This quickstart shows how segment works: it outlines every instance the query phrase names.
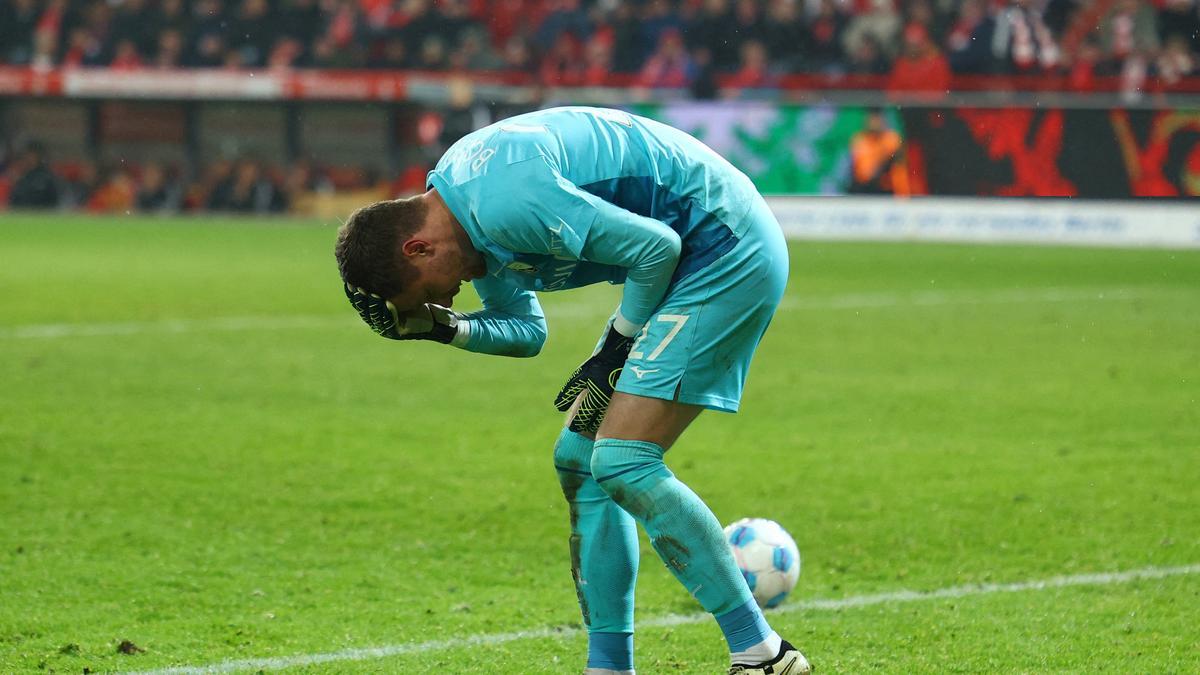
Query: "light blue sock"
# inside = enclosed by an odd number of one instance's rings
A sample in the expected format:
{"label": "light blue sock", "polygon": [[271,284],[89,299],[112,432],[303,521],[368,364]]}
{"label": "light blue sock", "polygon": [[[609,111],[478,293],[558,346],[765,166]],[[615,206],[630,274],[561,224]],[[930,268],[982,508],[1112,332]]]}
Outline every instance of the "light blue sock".
{"label": "light blue sock", "polygon": [[669,471],[663,461],[664,452],[658,445],[647,442],[604,438],[595,442],[592,457],[592,472],[601,487],[646,530],[656,551],[670,570],[707,611],[716,616],[733,651],[741,651],[747,645],[763,641],[771,632],[729,550],[720,523],[700,498]]}
{"label": "light blue sock", "polygon": [[[756,602],[752,599],[743,605],[727,613],[715,617],[728,643],[731,653],[741,653],[763,643],[773,632],[767,623],[763,614]],[[769,653],[753,662],[766,660],[774,656],[774,653]],[[773,645],[772,650],[777,649],[778,645]]]}
{"label": "light blue sock", "polygon": [[570,547],[573,577],[584,622],[589,632],[588,667],[621,670],[633,670],[634,590],[639,559],[636,524],[633,518],[616,504],[598,485],[591,473],[593,441],[564,428],[556,444],[554,457],[560,483],[568,503],[571,523]]}

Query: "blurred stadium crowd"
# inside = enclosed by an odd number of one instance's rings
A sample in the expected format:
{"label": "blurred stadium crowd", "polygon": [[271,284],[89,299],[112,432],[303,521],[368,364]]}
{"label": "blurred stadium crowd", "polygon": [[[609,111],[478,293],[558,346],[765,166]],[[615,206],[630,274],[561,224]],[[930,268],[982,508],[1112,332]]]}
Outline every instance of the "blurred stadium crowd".
{"label": "blurred stadium crowd", "polygon": [[779,76],[803,72],[896,73],[899,82],[946,88],[948,73],[1071,74],[1066,86],[1086,89],[1090,76],[1125,73],[1129,78],[1156,76],[1171,81],[1194,73],[1200,51],[1200,17],[1195,0],[641,0],[633,3],[621,0],[7,0],[0,5],[0,63],[39,66],[105,66],[117,69],[211,67],[236,69],[286,67],[501,71],[524,74],[546,84],[591,85],[695,86],[701,96],[712,91],[706,80],[722,74],[732,86],[772,86]]}
{"label": "blurred stadium crowd", "polygon": [[181,212],[282,213],[296,208],[302,199],[332,194],[337,190],[373,190],[382,196],[417,192],[423,185],[425,166],[403,173],[397,180],[385,181],[380,175],[355,167],[342,170],[317,168],[306,162],[299,162],[286,166],[268,164],[252,158],[215,161],[193,176],[182,166],[170,166],[156,161],[102,165],[92,162],[50,164],[43,146],[33,141],[14,152],[7,161],[0,157],[0,204],[16,209],[76,209],[99,213],[177,213]]}
{"label": "blurred stadium crowd", "polygon": [[[118,71],[212,67],[228,70],[310,68],[420,71],[470,76],[474,72],[500,73],[511,84],[558,86],[606,86],[683,89],[696,99],[716,98],[729,91],[803,88],[805,77],[862,76],[867,88],[941,96],[976,77],[984,89],[1009,79],[1068,92],[1096,92],[1100,81],[1121,83],[1119,91],[1170,91],[1181,83],[1194,91],[1200,75],[1200,9],[1193,0],[493,0],[5,0],[0,3],[0,65],[40,69],[98,67]],[[38,142],[0,138],[0,205],[24,208],[84,208],[97,211],[201,211],[273,212],[293,209],[302,197],[364,188],[390,195],[422,189],[425,166],[409,167],[393,178],[356,167],[316,167],[304,162],[283,166],[237,157],[200,167],[154,163],[56,165]]]}

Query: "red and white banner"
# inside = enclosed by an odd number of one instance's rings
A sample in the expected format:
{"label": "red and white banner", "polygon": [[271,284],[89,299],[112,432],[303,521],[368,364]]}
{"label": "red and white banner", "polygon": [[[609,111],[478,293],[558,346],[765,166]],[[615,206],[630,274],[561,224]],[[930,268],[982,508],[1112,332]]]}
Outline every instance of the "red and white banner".
{"label": "red and white banner", "polygon": [[281,71],[252,70],[242,71],[198,69],[178,70],[158,70],[150,69],[123,71],[100,68],[37,70],[29,68],[0,67],[0,95],[19,96],[61,96],[87,98],[109,98],[179,100],[227,99],[242,100],[400,100],[406,96],[408,74],[400,72],[338,71],[309,70]]}
{"label": "red and white banner", "polygon": [[[105,68],[35,69],[24,67],[0,66],[0,96],[72,96],[98,98],[136,98],[165,100],[234,99],[259,100],[341,100],[388,101],[404,99],[410,94],[445,99],[454,80],[478,86],[502,86],[516,100],[527,100],[539,90],[533,77],[527,73],[501,71],[454,74],[442,72],[296,69],[292,70],[156,69],[117,70]],[[986,75],[956,75],[952,81],[953,97],[973,92],[1023,92],[1031,97],[1047,92],[1059,95],[1076,96],[1061,77]],[[888,84],[886,75],[850,75],[796,74],[783,77],[766,89],[771,93],[790,92],[871,92],[879,97]],[[590,101],[606,101],[614,93],[617,101],[628,101],[629,75],[611,74],[601,87],[566,86],[555,82],[544,82],[541,86],[563,89]],[[1200,94],[1200,77],[1187,78],[1162,91],[1173,95]],[[1120,92],[1120,78],[1099,78],[1091,94]],[[951,92],[939,90],[933,97],[927,91],[914,100],[925,103],[951,97]],[[744,89],[725,75],[718,80],[733,93]]]}

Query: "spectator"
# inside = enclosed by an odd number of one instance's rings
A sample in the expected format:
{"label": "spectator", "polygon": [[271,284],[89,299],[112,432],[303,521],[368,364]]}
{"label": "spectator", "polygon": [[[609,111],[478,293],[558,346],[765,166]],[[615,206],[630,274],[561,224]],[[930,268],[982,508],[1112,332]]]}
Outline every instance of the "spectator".
{"label": "spectator", "polygon": [[28,144],[24,150],[20,152],[10,166],[8,172],[12,182],[12,186],[9,195],[9,205],[14,208],[37,209],[49,209],[58,206],[60,191],[57,178],[46,163],[44,148],[37,142]]}
{"label": "spectator", "polygon": [[198,67],[216,67],[224,64],[226,47],[224,34],[227,26],[222,0],[196,0],[193,6],[192,33],[189,38],[190,46],[190,54],[187,60],[192,65]]}
{"label": "spectator", "polygon": [[992,48],[994,21],[986,14],[984,0],[964,0],[960,6],[958,16],[947,35],[947,54],[952,71],[962,73],[987,73],[993,70],[994,58]]}
{"label": "spectator", "polygon": [[[117,6],[111,22],[111,32],[108,37],[110,44],[117,45],[116,51],[122,51],[120,44],[128,43],[132,49],[132,54],[126,54],[123,59],[127,62],[136,58],[139,62],[142,55],[152,54],[155,50],[158,36],[154,31],[155,25],[146,6],[145,0],[125,0]],[[128,52],[129,48],[123,50]]]}
{"label": "spectator", "polygon": [[595,32],[584,47],[584,64],[580,83],[586,86],[601,86],[605,84],[612,70],[613,50],[612,51],[613,38],[611,30],[606,28]]}
{"label": "spectator", "polygon": [[562,35],[567,34],[573,35],[575,41],[585,40],[590,36],[592,29],[591,23],[586,13],[581,7],[579,0],[548,0],[547,5],[549,11],[534,34],[534,38],[538,45],[557,45]]}
{"label": "spectator", "polygon": [[1158,17],[1158,29],[1160,41],[1164,45],[1168,43],[1172,37],[1178,36],[1188,44],[1189,51],[1193,53],[1200,51],[1200,15],[1197,11],[1196,0],[1163,0]]}
{"label": "spectator", "polygon": [[71,31],[67,47],[61,59],[61,65],[71,67],[104,65],[107,61],[103,49],[103,43],[97,38],[93,32],[85,28],[76,28]]}
{"label": "spectator", "polygon": [[1083,41],[1068,66],[1067,81],[1068,90],[1081,93],[1090,92],[1096,90],[1096,77],[1104,62],[1102,50],[1097,40],[1092,36]]}
{"label": "spectator", "polygon": [[1169,36],[1165,47],[1156,60],[1154,67],[1160,78],[1162,86],[1166,89],[1176,86],[1183,78],[1197,74],[1197,60],[1194,54],[1190,52],[1188,41],[1182,36],[1178,34]]}
{"label": "spectator", "polygon": [[930,41],[935,45],[943,45],[946,35],[948,18],[946,12],[941,11],[933,4],[932,0],[909,0],[904,6],[904,15],[903,24],[907,26],[917,24],[924,26],[928,33]]}
{"label": "spectator", "polygon": [[462,32],[457,52],[462,60],[462,67],[468,70],[477,71],[489,71],[498,70],[504,67],[504,62],[492,47],[487,35],[486,29],[479,25],[475,25],[468,28]]}
{"label": "spectator", "polygon": [[215,33],[208,33],[202,35],[197,42],[192,55],[189,60],[191,66],[212,68],[223,65],[225,61],[225,44],[222,37]]}
{"label": "spectator", "polygon": [[1095,0],[1043,0],[1042,19],[1057,41],[1064,36],[1079,15],[1081,9],[1096,6]]}
{"label": "spectator", "polygon": [[923,100],[938,100],[944,98],[949,92],[951,75],[949,64],[946,59],[932,42],[924,24],[914,23],[906,27],[904,34],[904,48],[902,54],[895,61],[888,82],[887,90],[892,93],[916,94]]}
{"label": "spectator", "polygon": [[431,71],[438,71],[445,70],[448,64],[448,57],[444,38],[436,33],[425,37],[420,45],[420,51],[414,67],[420,70]]}
{"label": "spectator", "polygon": [[63,26],[68,14],[66,0],[48,0],[45,5],[38,19],[34,35],[34,54],[31,64],[36,68],[46,69],[54,67],[58,60],[63,34]]}
{"label": "spectator", "polygon": [[[513,36],[520,34],[524,35],[523,27],[532,23],[531,18],[531,8],[527,7],[527,0],[492,0],[489,4],[489,11],[487,29],[492,39],[493,46],[498,49],[502,49]],[[617,7],[629,4],[622,2]]]}
{"label": "spectator", "polygon": [[59,185],[60,189],[58,201],[60,205],[69,208],[84,208],[98,185],[98,172],[95,162],[87,160],[69,167],[60,178]]}
{"label": "spectator", "polygon": [[882,110],[875,109],[868,111],[864,128],[853,136],[851,142],[852,182],[848,192],[858,194],[886,194],[905,195],[909,194],[907,172],[903,155],[903,144],[899,134],[887,127]]}
{"label": "spectator", "polygon": [[1100,30],[1100,44],[1106,58],[1114,64],[1119,64],[1132,55],[1157,53],[1159,49],[1156,21],[1157,17],[1152,7],[1137,0],[1118,0],[1101,21]]}
{"label": "spectator", "polygon": [[360,67],[366,63],[360,50],[354,49],[339,49],[333,40],[328,37],[320,37],[314,45],[313,57],[313,65],[319,68],[348,69]]}
{"label": "spectator", "polygon": [[575,35],[569,32],[559,33],[554,43],[549,49],[543,58],[539,69],[539,81],[543,84],[549,86],[574,86],[582,83],[580,48]]}
{"label": "spectator", "polygon": [[728,0],[704,0],[701,10],[687,28],[686,35],[689,47],[694,50],[704,48],[708,53],[708,58],[714,69],[722,71],[729,71],[735,69],[739,57],[736,46],[736,42],[729,39],[729,28],[733,22]]}
{"label": "spectator", "polygon": [[183,63],[184,51],[184,39],[182,33],[177,29],[167,29],[159,33],[158,48],[153,60],[153,64],[156,68],[169,69],[180,67]]}
{"label": "spectator", "polygon": [[719,92],[716,70],[712,62],[711,51],[706,47],[699,47],[693,51],[694,75],[690,87],[690,91],[693,98],[699,100],[711,100],[716,98]]}
{"label": "spectator", "polygon": [[747,40],[742,43],[741,51],[742,55],[739,69],[726,81],[728,86],[735,89],[756,88],[763,88],[771,85],[773,80],[768,70],[767,52],[763,43],[757,40]]}
{"label": "spectator", "polygon": [[141,58],[134,42],[128,39],[124,39],[117,43],[114,55],[109,65],[113,70],[124,71],[135,70],[141,68],[142,64]]}
{"label": "spectator", "polygon": [[54,30],[38,30],[34,35],[34,50],[30,65],[39,69],[50,69],[56,65],[56,57],[58,53],[58,33]]}
{"label": "spectator", "polygon": [[301,58],[306,58],[321,26],[321,12],[316,0],[285,0],[279,10],[278,23],[280,37],[288,38],[297,42],[304,48]]}
{"label": "spectator", "polygon": [[471,18],[469,6],[465,0],[441,0],[440,5],[443,37],[452,50],[456,50],[461,44],[464,34],[468,31],[481,27],[480,23]]}
{"label": "spectator", "polygon": [[228,36],[229,46],[238,52],[242,64],[251,67],[260,67],[265,65],[278,36],[275,20],[271,15],[267,0],[243,0],[233,20]]}
{"label": "spectator", "polygon": [[[448,34],[448,25],[438,11],[431,4],[429,0],[408,0],[404,5],[404,14],[395,20],[402,22],[401,33],[409,46],[418,46],[418,54],[424,50],[424,44],[431,38],[436,38],[444,49]],[[346,7],[354,8],[352,0],[344,0]],[[339,46],[346,46],[351,36],[344,41],[339,41]]]}
{"label": "spectator", "polygon": [[891,65],[886,58],[881,47],[873,35],[864,34],[859,41],[856,51],[848,56],[848,69],[851,73],[867,75],[884,75],[889,73]]}
{"label": "spectator", "polygon": [[0,4],[0,61],[17,65],[28,64],[33,58],[33,43],[35,30],[41,10],[36,0],[9,0]]}
{"label": "spectator", "polygon": [[638,77],[638,86],[649,87],[657,87],[680,88],[688,86],[694,73],[694,67],[684,45],[679,30],[668,30],[662,34],[656,50],[647,60]]}
{"label": "spectator", "polygon": [[132,210],[136,202],[136,186],[128,170],[123,166],[116,166],[103,172],[103,177],[87,199],[86,207],[89,211],[98,212],[106,212],[127,213]]}
{"label": "spectator", "polygon": [[394,34],[384,39],[380,47],[369,55],[367,63],[368,67],[388,69],[401,69],[409,66],[409,57],[405,40],[400,35]]}
{"label": "spectator", "polygon": [[819,0],[819,8],[809,27],[810,40],[809,59],[815,70],[843,69],[843,54],[842,47],[847,22],[847,18],[833,0]]}
{"label": "spectator", "polygon": [[889,58],[896,51],[894,47],[901,29],[901,19],[895,8],[893,0],[869,0],[868,10],[853,17],[847,26],[843,39],[843,49],[846,54],[854,53],[860,40],[869,35],[875,39],[877,43],[884,46],[885,53]]}
{"label": "spectator", "polygon": [[209,195],[207,207],[211,210],[250,213],[268,213],[286,210],[287,201],[284,195],[264,173],[258,161],[241,160],[232,171],[223,177]]}
{"label": "spectator", "polygon": [[670,31],[681,36],[684,27],[679,16],[673,9],[669,0],[648,0],[642,11],[642,16],[639,23],[640,29],[640,44],[644,46],[649,45],[659,45],[663,36]]}
{"label": "spectator", "polygon": [[506,43],[502,57],[506,68],[515,72],[530,72],[533,67],[532,51],[526,39],[519,35],[514,35]]}
{"label": "spectator", "polygon": [[993,53],[998,64],[1008,72],[1025,73],[1052,69],[1059,65],[1060,57],[1058,46],[1051,32],[1044,22],[1040,13],[1033,5],[1032,0],[1012,0],[998,15],[992,43]]}
{"label": "spectator", "polygon": [[136,204],[139,211],[172,212],[178,211],[182,204],[182,192],[178,183],[170,179],[166,170],[158,162],[149,162],[142,168],[141,182],[136,194]]}
{"label": "spectator", "polygon": [[[305,193],[315,193],[330,194],[334,193],[334,187],[327,176],[316,170],[308,160],[301,159],[293,163],[288,170],[285,180],[285,192],[292,197]],[[424,181],[424,173],[421,173],[421,180]]]}
{"label": "spectator", "polygon": [[[340,68],[353,67],[365,63],[365,58],[361,47],[366,30],[365,21],[354,0],[332,0],[332,5],[325,17],[325,23],[314,45],[314,61],[320,66]],[[420,26],[415,26],[411,23],[405,27],[404,35],[409,45],[416,46],[421,44],[417,38],[422,38],[427,35],[436,35],[436,31],[430,30],[423,32]],[[426,4],[424,0],[414,0],[415,6],[421,12],[425,11]],[[412,20],[418,22],[424,20],[417,17]]]}
{"label": "spectator", "polygon": [[771,62],[786,71],[800,70],[804,65],[804,56],[807,50],[808,35],[800,18],[796,0],[770,0],[767,17],[763,30],[763,38]]}
{"label": "spectator", "polygon": [[149,20],[151,27],[151,34],[158,35],[163,31],[168,30],[178,31],[181,35],[187,35],[191,27],[191,20],[187,13],[183,0],[161,0],[156,9],[151,14]]}
{"label": "spectator", "polygon": [[300,42],[289,37],[281,37],[275,43],[268,58],[267,65],[271,69],[288,68],[300,64],[305,55],[305,48]]}
{"label": "spectator", "polygon": [[743,45],[752,41],[761,45],[765,38],[764,24],[759,11],[758,0],[735,0],[734,9],[730,25],[726,29],[726,37],[737,58],[737,62],[731,70],[741,70],[745,64],[745,54],[743,50]]}
{"label": "spectator", "polygon": [[636,16],[633,4],[628,2],[619,2],[610,21],[610,25],[613,31],[613,63],[614,71],[618,73],[633,73],[638,71],[644,62],[647,51],[645,45],[641,40],[641,26]]}

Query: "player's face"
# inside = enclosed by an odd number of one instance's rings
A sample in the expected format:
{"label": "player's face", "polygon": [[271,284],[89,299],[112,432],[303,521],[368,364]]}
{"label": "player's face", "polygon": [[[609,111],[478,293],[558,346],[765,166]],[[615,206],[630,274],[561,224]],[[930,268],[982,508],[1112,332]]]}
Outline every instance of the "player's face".
{"label": "player's face", "polygon": [[402,293],[389,299],[399,312],[408,311],[427,303],[437,304],[446,307],[452,307],[454,297],[460,292],[462,283],[484,276],[487,269],[481,256],[473,250],[465,252],[454,246],[444,246],[430,249],[424,254],[407,259],[416,272],[415,278]]}

